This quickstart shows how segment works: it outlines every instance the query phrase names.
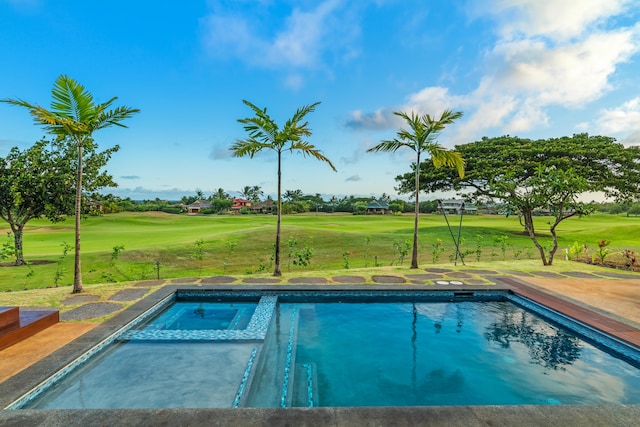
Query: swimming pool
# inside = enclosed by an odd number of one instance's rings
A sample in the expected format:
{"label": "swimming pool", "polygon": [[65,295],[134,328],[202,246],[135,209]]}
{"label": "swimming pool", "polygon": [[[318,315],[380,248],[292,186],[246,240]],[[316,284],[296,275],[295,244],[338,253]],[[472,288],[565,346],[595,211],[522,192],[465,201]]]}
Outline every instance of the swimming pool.
{"label": "swimming pool", "polygon": [[180,290],[114,336],[87,363],[79,359],[78,366],[13,404],[12,408],[297,407],[326,406],[404,406],[640,403],[640,358],[637,350],[507,292],[376,292],[354,291],[324,292],[249,292]]}

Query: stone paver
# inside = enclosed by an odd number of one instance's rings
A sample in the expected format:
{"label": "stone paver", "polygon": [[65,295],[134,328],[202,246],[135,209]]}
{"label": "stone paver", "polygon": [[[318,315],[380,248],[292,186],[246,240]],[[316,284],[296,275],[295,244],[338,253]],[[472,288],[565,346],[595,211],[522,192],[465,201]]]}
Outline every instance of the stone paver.
{"label": "stone paver", "polygon": [[287,282],[294,284],[321,284],[328,283],[327,279],[323,277],[302,277],[298,278],[290,278]]}
{"label": "stone paver", "polygon": [[544,271],[535,271],[531,272],[533,275],[540,276],[546,278],[560,278],[567,277],[560,274],[552,272]]}
{"label": "stone paver", "polygon": [[446,275],[447,277],[460,278],[468,278],[472,277],[472,275],[468,273],[464,272],[451,272]]}
{"label": "stone paver", "polygon": [[124,289],[120,291],[108,298],[109,300],[114,301],[132,301],[143,297],[149,290],[148,288],[133,288],[129,289]]}
{"label": "stone paver", "polygon": [[502,273],[515,276],[524,277],[533,277],[532,274],[524,272],[511,270],[504,270],[500,272]]}
{"label": "stone paver", "polygon": [[191,283],[194,283],[198,281],[200,279],[196,278],[178,278],[170,280],[172,281],[170,282],[174,284]]}
{"label": "stone paver", "polygon": [[464,271],[471,274],[490,275],[495,275],[500,274],[499,272],[491,270],[475,269],[471,269]]}
{"label": "stone paver", "polygon": [[413,280],[423,281],[421,280],[439,279],[443,276],[440,274],[428,273],[424,274],[407,274],[404,276],[408,279]]}
{"label": "stone paver", "polygon": [[241,281],[244,283],[257,284],[276,283],[280,283],[281,281],[280,279],[274,278],[246,278]]}
{"label": "stone paver", "polygon": [[121,309],[123,305],[111,302],[100,302],[96,303],[89,303],[60,314],[60,321],[79,320],[84,320],[96,318],[111,314]]}
{"label": "stone paver", "polygon": [[452,271],[454,270],[443,268],[427,268],[425,271],[433,273],[447,273]]}
{"label": "stone paver", "polygon": [[640,280],[640,274],[629,274],[613,272],[609,272],[605,271],[606,272],[598,272],[598,275],[601,276],[613,278],[617,278],[631,280]]}
{"label": "stone paver", "polygon": [[156,279],[158,280],[151,280],[141,281],[134,284],[133,286],[140,287],[148,287],[161,285],[165,283],[165,281],[161,279]]}
{"label": "stone paver", "polygon": [[202,278],[201,283],[206,284],[226,284],[235,282],[237,280],[235,277],[227,276],[214,276],[210,277]]}
{"label": "stone paver", "polygon": [[94,295],[84,294],[82,295],[77,295],[69,297],[62,301],[61,300],[61,304],[66,305],[73,305],[82,304],[99,300],[101,298],[97,295]]}
{"label": "stone paver", "polygon": [[561,274],[568,276],[576,278],[597,278],[598,276],[591,273],[582,272],[576,271],[572,271],[568,272],[564,272]]}
{"label": "stone paver", "polygon": [[366,281],[365,277],[353,275],[354,276],[348,275],[344,275],[340,276],[336,276],[332,277],[332,280],[337,283],[352,284],[365,283]]}
{"label": "stone paver", "polygon": [[407,281],[404,277],[388,275],[374,275],[373,277],[372,275],[372,280],[376,283],[404,283]]}

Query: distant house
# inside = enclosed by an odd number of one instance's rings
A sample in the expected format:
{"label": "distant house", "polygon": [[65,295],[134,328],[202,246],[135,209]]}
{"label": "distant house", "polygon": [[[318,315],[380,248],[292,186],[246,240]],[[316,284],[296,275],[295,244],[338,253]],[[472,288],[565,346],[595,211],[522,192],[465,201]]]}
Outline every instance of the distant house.
{"label": "distant house", "polygon": [[90,212],[104,212],[104,206],[99,202],[94,202],[93,200],[89,200],[91,201],[87,202],[87,208],[88,206]]}
{"label": "distant house", "polygon": [[88,200],[87,205],[89,212],[94,213],[102,214],[104,211],[104,207],[102,203],[97,201],[89,201]]}
{"label": "distant house", "polygon": [[461,210],[465,214],[469,214],[476,215],[478,212],[476,205],[463,200],[451,199],[448,200],[443,200],[439,203],[441,203],[440,210],[447,214],[460,214]]}
{"label": "distant house", "polygon": [[231,208],[232,212],[237,213],[244,208],[248,208],[251,206],[251,202],[248,200],[240,198],[235,198],[232,200],[232,204]]}
{"label": "distant house", "polygon": [[253,212],[263,214],[272,214],[276,209],[274,201],[272,199],[268,199],[263,202],[256,203],[255,205],[252,205],[248,208]]}
{"label": "distant house", "polygon": [[373,200],[367,204],[366,210],[366,214],[389,214],[390,212],[389,204],[385,201]]}
{"label": "distant house", "polygon": [[186,206],[188,215],[195,215],[201,213],[203,209],[207,209],[211,208],[211,202],[206,200],[197,200],[194,202]]}

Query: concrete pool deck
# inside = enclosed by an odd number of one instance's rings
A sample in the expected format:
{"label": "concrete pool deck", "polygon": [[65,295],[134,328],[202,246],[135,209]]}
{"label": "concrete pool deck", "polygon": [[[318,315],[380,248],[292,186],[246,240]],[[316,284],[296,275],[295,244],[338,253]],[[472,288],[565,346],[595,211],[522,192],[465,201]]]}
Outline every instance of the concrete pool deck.
{"label": "concrete pool deck", "polygon": [[[639,425],[640,405],[567,406],[471,407],[328,408],[296,409],[160,409],[138,410],[66,410],[44,411],[32,410],[0,411],[0,425],[166,425],[171,424],[210,425],[496,425]],[[374,276],[372,288],[413,289],[487,289],[508,288],[536,299],[574,316],[586,323],[598,323],[604,330],[617,333],[624,340],[640,346],[640,275],[619,274],[622,277],[601,277],[588,273],[570,272],[554,277],[470,269],[452,272],[446,269],[427,269],[424,273],[416,274]],[[158,297],[138,299],[136,304],[101,324],[82,322],[63,322],[57,330],[44,331],[16,345],[0,352],[0,405],[5,406],[40,380],[51,374],[66,360],[70,360],[81,351],[94,345],[100,338],[111,333],[154,303]],[[339,276],[328,281],[311,278],[289,279],[292,288],[357,288],[363,291],[363,279],[357,276]],[[168,288],[181,288],[218,283],[225,288],[261,288],[226,276],[220,279],[210,278],[180,281],[174,279]],[[465,282],[463,286],[453,285],[438,286],[430,283],[443,279]],[[295,285],[300,282],[314,284],[310,286]],[[83,306],[97,303],[89,299]],[[50,350],[46,350],[44,342],[49,342]],[[163,285],[169,281],[152,285]]]}

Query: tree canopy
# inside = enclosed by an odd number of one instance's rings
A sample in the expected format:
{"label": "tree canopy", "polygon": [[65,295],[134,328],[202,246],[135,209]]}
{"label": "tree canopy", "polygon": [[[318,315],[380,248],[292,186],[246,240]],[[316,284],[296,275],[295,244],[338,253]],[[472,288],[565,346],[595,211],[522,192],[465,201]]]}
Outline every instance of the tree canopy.
{"label": "tree canopy", "polygon": [[[557,247],[556,227],[563,220],[569,217],[591,213],[591,207],[582,200],[587,192],[600,192],[609,198],[620,201],[632,199],[640,194],[640,147],[625,147],[610,137],[578,134],[572,136],[539,140],[532,140],[509,136],[490,138],[454,147],[465,160],[465,176],[461,177],[446,169],[437,169],[427,162],[420,165],[420,189],[427,192],[459,190],[475,202],[503,202],[510,211],[519,215],[527,232],[540,252],[543,264],[551,264]],[[536,211],[544,212],[554,218],[549,224],[553,243],[547,254],[537,239],[533,221]],[[413,171],[397,177],[399,193],[409,193],[414,191],[415,163]]]}
{"label": "tree canopy", "polygon": [[[31,147],[23,151],[16,147],[12,148],[6,158],[0,158],[0,217],[10,225],[14,239],[14,251],[17,266],[25,264],[23,249],[23,230],[28,221],[44,216],[54,222],[61,221],[73,212],[75,189],[75,148],[65,140],[56,140],[52,141],[40,140]],[[118,146],[99,153],[93,143],[88,141],[85,156],[85,189],[92,191],[100,188],[116,186],[111,176],[102,170],[113,152],[118,150]]]}

